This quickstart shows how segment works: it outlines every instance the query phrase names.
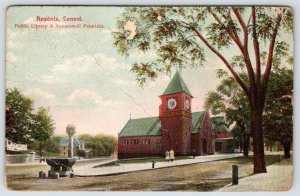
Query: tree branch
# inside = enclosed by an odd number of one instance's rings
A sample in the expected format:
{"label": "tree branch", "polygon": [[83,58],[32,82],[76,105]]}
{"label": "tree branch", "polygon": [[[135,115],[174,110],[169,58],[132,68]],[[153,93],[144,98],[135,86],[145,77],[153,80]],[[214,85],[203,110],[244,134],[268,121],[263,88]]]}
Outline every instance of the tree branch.
{"label": "tree branch", "polygon": [[239,76],[233,69],[223,55],[218,52],[215,48],[211,46],[205,38],[201,35],[199,31],[198,31],[193,27],[191,27],[192,30],[200,39],[207,47],[221,59],[225,65],[229,70],[234,77],[237,82],[241,87],[244,91],[247,96],[250,96],[249,90],[248,89]]}
{"label": "tree branch", "polygon": [[260,80],[261,82],[261,68],[260,53],[260,49],[259,45],[258,40],[256,29],[256,17],[255,8],[253,5],[252,10],[252,21],[253,29],[252,27],[253,35],[253,45],[255,53],[256,63],[256,81],[258,85],[258,90],[260,90],[261,85]]}
{"label": "tree branch", "polygon": [[271,38],[270,44],[269,46],[268,55],[267,59],[265,72],[263,76],[262,84],[263,100],[265,100],[267,87],[268,83],[268,81],[272,66],[273,55],[276,38],[280,24],[282,19],[282,15],[278,14],[278,16],[276,20],[276,24],[273,30],[273,32]]}
{"label": "tree branch", "polygon": [[234,33],[228,29],[229,28],[225,26],[217,15],[209,8],[210,9],[208,9],[211,14],[218,23],[223,26],[223,27],[231,38],[236,44],[242,52],[243,49],[243,46],[237,34],[235,33]]}
{"label": "tree branch", "polygon": [[248,49],[248,28],[244,21],[244,20],[237,8],[233,6],[232,8],[242,28],[244,36],[244,42],[243,47],[241,51],[243,55],[249,78],[249,82],[250,88],[253,92],[251,93],[256,94],[255,76],[250,57]]}
{"label": "tree branch", "polygon": [[242,27],[242,28],[244,35],[244,47],[247,48],[248,48],[248,30],[247,26],[244,21],[244,20],[240,14],[237,8],[238,7],[232,7],[233,10],[239,22]]}

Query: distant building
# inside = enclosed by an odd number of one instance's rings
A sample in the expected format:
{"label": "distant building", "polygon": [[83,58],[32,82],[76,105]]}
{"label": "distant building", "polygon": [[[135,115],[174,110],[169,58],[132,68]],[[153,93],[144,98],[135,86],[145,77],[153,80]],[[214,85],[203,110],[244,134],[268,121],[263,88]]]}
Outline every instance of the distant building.
{"label": "distant building", "polygon": [[[59,141],[60,150],[60,154],[67,156],[68,154],[68,140],[69,142],[68,138],[61,138]],[[85,145],[83,140],[80,140],[74,137],[73,144],[74,142],[73,149],[74,155],[77,155],[77,151],[80,149],[81,150],[85,150]]]}
{"label": "distant building", "polygon": [[211,122],[212,122],[215,135],[215,151],[218,152],[222,152],[224,148],[225,142],[229,139],[231,139],[231,134],[228,127],[226,126],[225,122],[225,118],[222,116],[211,117]]}
{"label": "distant building", "polygon": [[172,149],[175,151],[175,155],[191,155],[194,150],[195,155],[214,154],[213,141],[214,137],[212,123],[211,124],[209,113],[205,111],[191,113],[191,102],[193,97],[178,72],[173,77],[163,94],[160,97],[162,103],[159,107],[159,116],[146,118],[134,119],[129,120],[118,135],[118,158],[122,158],[139,157],[164,155],[166,151]]}

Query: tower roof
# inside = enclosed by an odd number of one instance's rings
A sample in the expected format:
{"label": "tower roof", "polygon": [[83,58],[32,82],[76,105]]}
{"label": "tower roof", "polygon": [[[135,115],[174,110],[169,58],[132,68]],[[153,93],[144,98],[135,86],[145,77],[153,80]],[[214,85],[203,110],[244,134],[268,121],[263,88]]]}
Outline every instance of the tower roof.
{"label": "tower roof", "polygon": [[192,96],[187,86],[181,77],[178,71],[177,71],[171,80],[167,87],[162,95],[165,95],[172,94],[180,92],[184,92],[190,95],[191,96]]}

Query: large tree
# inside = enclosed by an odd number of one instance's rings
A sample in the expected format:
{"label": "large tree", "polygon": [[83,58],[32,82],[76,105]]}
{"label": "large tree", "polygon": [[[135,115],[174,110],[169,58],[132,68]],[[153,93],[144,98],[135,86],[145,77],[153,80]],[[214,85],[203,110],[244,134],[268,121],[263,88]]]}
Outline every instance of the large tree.
{"label": "large tree", "polygon": [[18,89],[14,88],[15,89],[7,89],[6,92],[6,138],[16,143],[27,144],[30,142],[31,136],[31,128],[33,105],[33,101],[29,98],[23,95]]}
{"label": "large tree", "polygon": [[225,115],[226,120],[229,125],[233,125],[232,132],[232,136],[238,139],[240,144],[242,147],[244,156],[248,156],[249,142],[251,133],[250,129],[249,116],[249,112],[247,102],[247,98],[242,90],[238,86],[233,77],[228,77],[227,73],[221,70],[219,75],[222,79],[217,87],[215,91],[208,92],[205,102],[206,109],[210,109],[213,115]]}
{"label": "large tree", "polygon": [[[254,162],[254,173],[266,172],[264,153],[262,121],[262,117],[268,84],[269,77],[272,67],[273,57],[277,55],[283,55],[288,46],[286,42],[277,38],[283,35],[283,31],[292,32],[293,26],[293,14],[291,8],[273,7],[234,7],[128,7],[117,21],[117,26],[118,30],[113,33],[115,40],[115,44],[121,54],[128,55],[135,49],[145,52],[156,50],[157,59],[147,62],[138,62],[133,65],[132,70],[137,76],[137,81],[142,84],[149,78],[153,79],[157,78],[160,73],[169,74],[174,67],[179,68],[184,68],[188,66],[196,67],[202,65],[205,60],[206,51],[210,51],[220,59],[243,91],[247,97],[250,116],[250,125],[253,132]],[[231,56],[225,54],[224,50],[238,51],[236,55],[241,57],[246,67],[241,70],[231,64],[230,60]],[[263,65],[260,53],[266,51],[266,60]],[[240,73],[246,73],[247,78],[246,82],[241,79]],[[233,50],[235,46],[238,50]],[[131,24],[135,24],[136,28]],[[131,29],[130,33],[127,29]]]}
{"label": "large tree", "polygon": [[[264,123],[265,137],[270,140],[278,141],[283,145],[285,158],[290,158],[290,150],[293,139],[293,107],[292,102],[293,92],[293,70],[285,68],[276,68],[274,72],[271,73],[270,80],[269,90],[268,91],[265,110],[264,115]],[[269,99],[270,96],[273,99]]]}
{"label": "large tree", "polygon": [[45,108],[41,107],[39,107],[37,112],[38,113],[34,114],[32,119],[33,121],[31,127],[32,125],[32,131],[31,135],[33,140],[37,141],[39,145],[39,155],[42,156],[42,152],[45,147],[46,142],[48,141],[53,134],[54,132],[55,127],[54,126],[54,122],[52,118],[49,114],[49,110]]}
{"label": "large tree", "polygon": [[[264,116],[263,120],[264,130],[264,137],[272,141],[279,141],[284,148],[285,158],[290,158],[290,149],[293,137],[293,123],[292,119],[293,109],[292,105],[293,77],[293,71],[286,63],[282,62],[278,59],[274,63],[274,68],[270,75],[269,86],[266,99],[266,105],[264,109]],[[234,135],[239,136],[240,134],[243,136],[244,146],[244,155],[247,155],[249,140],[249,136],[251,135],[251,131],[249,127],[248,108],[246,104],[246,98],[242,90],[238,88],[237,84],[234,82],[234,78],[229,76],[223,70],[219,70],[218,75],[219,77],[223,78],[215,90],[209,92],[205,101],[205,106],[212,111],[212,114],[216,115],[221,114],[225,115],[228,123],[232,125],[235,124],[235,125],[232,131]]]}

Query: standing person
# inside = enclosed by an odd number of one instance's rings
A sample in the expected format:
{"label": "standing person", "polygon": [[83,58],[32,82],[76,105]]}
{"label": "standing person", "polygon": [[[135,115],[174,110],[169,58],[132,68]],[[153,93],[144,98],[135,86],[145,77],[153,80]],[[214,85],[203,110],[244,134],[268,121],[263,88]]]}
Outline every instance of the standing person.
{"label": "standing person", "polygon": [[165,154],[165,158],[166,162],[169,162],[170,160],[170,152],[167,150]]}
{"label": "standing person", "polygon": [[193,148],[192,154],[194,160],[195,158],[195,150]]}
{"label": "standing person", "polygon": [[171,149],[170,154],[170,159],[172,163],[175,158],[174,152],[173,149]]}

